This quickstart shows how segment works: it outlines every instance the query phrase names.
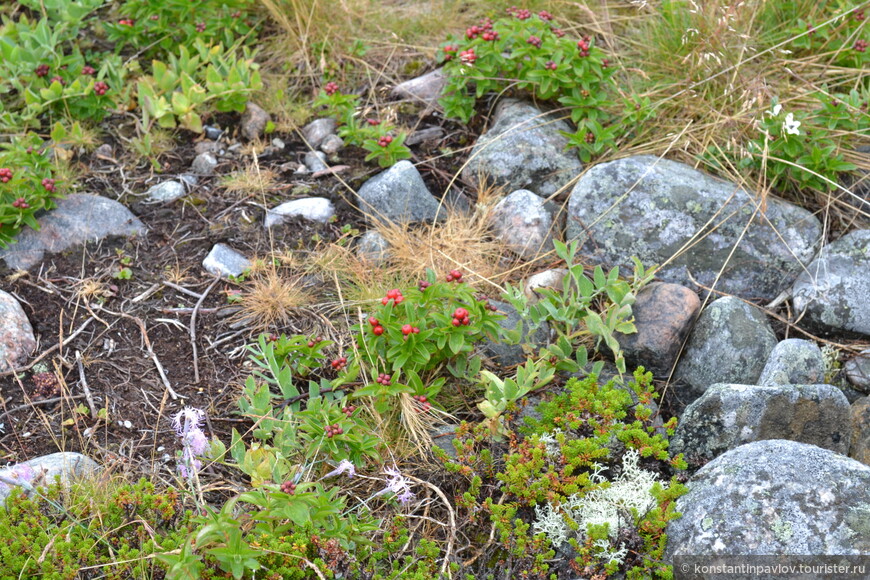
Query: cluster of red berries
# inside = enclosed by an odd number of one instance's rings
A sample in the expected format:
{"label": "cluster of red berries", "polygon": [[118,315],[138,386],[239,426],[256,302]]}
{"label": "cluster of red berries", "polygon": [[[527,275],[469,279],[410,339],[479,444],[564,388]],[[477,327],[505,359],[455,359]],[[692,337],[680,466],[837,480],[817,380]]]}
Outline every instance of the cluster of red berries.
{"label": "cluster of red berries", "polygon": [[328,82],[324,87],[324,91],[326,95],[331,96],[339,91],[339,87],[337,83],[333,82]]}
{"label": "cluster of red berries", "polygon": [[859,22],[864,20],[865,18],[865,12],[862,8],[862,10],[858,10],[853,13],[854,19]]}
{"label": "cluster of red berries", "polygon": [[550,60],[545,64],[545,68],[553,71],[557,70],[558,66],[554,61]]}
{"label": "cluster of red berries", "polygon": [[458,51],[458,47],[455,45],[449,44],[445,46],[442,49],[445,54],[445,60],[447,61],[452,60],[454,54]]}
{"label": "cluster of red berries", "polygon": [[853,46],[854,50],[855,50],[862,53],[865,52],[868,46],[868,42],[862,39],[857,39],[859,40],[856,40]]}
{"label": "cluster of red berries", "polygon": [[35,73],[37,77],[42,77],[46,76],[49,72],[50,68],[49,66],[45,64],[40,64],[42,65],[37,66],[35,70]]}
{"label": "cluster of red berries", "polygon": [[22,197],[17,199],[12,203],[13,208],[14,207],[20,209],[26,209],[30,207],[28,203],[26,202],[25,198]]}
{"label": "cluster of red berries", "polygon": [[57,82],[62,85],[66,85],[64,80],[61,76],[57,75],[54,75],[50,80],[51,83]]}
{"label": "cluster of red berries", "polygon": [[94,84],[94,91],[97,95],[101,96],[105,95],[109,88],[108,84],[102,81],[99,81]]}
{"label": "cluster of red berries", "polygon": [[542,42],[541,38],[533,35],[532,35],[527,39],[527,43],[534,46],[538,48],[540,48],[542,44]]}
{"label": "cluster of red berries", "polygon": [[511,7],[507,9],[507,13],[515,17],[520,20],[524,20],[529,19],[532,15],[530,10],[526,9],[520,9],[515,6],[511,6]]}
{"label": "cluster of red berries", "polygon": [[419,334],[420,330],[418,327],[406,324],[402,326],[401,331],[406,339],[410,334]]}
{"label": "cluster of red berries", "polygon": [[242,12],[240,11],[236,11],[232,13],[231,16],[233,19],[237,19],[241,18],[242,14]]}
{"label": "cluster of red berries", "polygon": [[96,69],[92,67],[89,65],[84,65],[81,72],[84,75],[93,75],[96,73]]}
{"label": "cluster of red berries", "polygon": [[590,39],[588,36],[584,36],[581,40],[578,41],[577,46],[581,57],[588,57],[590,52]]}
{"label": "cluster of red berries", "polygon": [[378,119],[370,118],[366,120],[366,121],[369,126],[379,126],[382,122]]}
{"label": "cluster of red berries", "polygon": [[316,347],[315,346],[324,340],[321,336],[316,336],[310,340],[306,345],[310,348]]}
{"label": "cluster of red berries", "polygon": [[201,33],[205,31],[206,29],[206,24],[203,22],[198,22],[195,27],[197,31],[197,32]]}
{"label": "cluster of red berries", "polygon": [[158,21],[159,19],[159,15],[155,14],[150,17],[151,22],[152,21]]}
{"label": "cluster of red berries", "polygon": [[335,359],[330,363],[333,369],[340,371],[346,367],[347,361],[347,357],[340,357]]}
{"label": "cluster of red berries", "polygon": [[389,386],[391,383],[391,375],[383,373],[382,373],[377,376],[376,382],[380,384],[385,386]]}
{"label": "cluster of red berries", "polygon": [[475,295],[475,299],[483,304],[484,308],[490,311],[495,312],[498,310],[496,306],[489,303],[489,297],[484,294],[480,293]]}
{"label": "cluster of red berries", "polygon": [[595,142],[596,138],[594,133],[590,131],[586,133],[585,137],[585,141],[587,144],[591,144]]}
{"label": "cluster of red berries", "polygon": [[340,410],[346,415],[346,417],[350,418],[352,414],[356,411],[357,407],[353,405],[349,405],[349,406],[344,407]]}
{"label": "cluster of red berries", "polygon": [[459,56],[461,63],[469,65],[473,65],[477,58],[473,48],[460,52]]}
{"label": "cluster of red berries", "polygon": [[120,20],[119,19],[119,24],[122,25],[129,26],[133,26],[134,24],[134,20],[129,18],[125,18]]}
{"label": "cluster of red berries", "polygon": [[369,317],[368,321],[373,328],[373,333],[377,336],[381,336],[384,332],[384,327],[379,323],[378,319],[374,317]]}
{"label": "cluster of red berries", "polygon": [[549,21],[553,20],[553,18],[552,14],[545,10],[543,10],[538,13],[539,18],[544,21]]}
{"label": "cluster of red berries", "polygon": [[[276,342],[279,340],[279,336],[275,333],[271,333],[266,339],[270,342]],[[227,292],[228,296],[233,295],[238,295],[238,291],[234,290],[230,289],[232,290],[227,290]]]}
{"label": "cluster of red berries", "polygon": [[383,305],[387,305],[391,300],[396,305],[400,304],[404,299],[400,290],[396,289],[392,289],[387,292],[385,297],[381,300]]}
{"label": "cluster of red berries", "polygon": [[445,279],[448,282],[452,282],[463,283],[463,275],[461,271],[454,269],[449,271]]}
{"label": "cluster of red berries", "polygon": [[610,63],[609,59],[605,59],[607,58],[603,59],[602,58],[601,64],[602,68],[608,68],[610,64]]}
{"label": "cluster of red berries", "polygon": [[551,27],[551,30],[556,37],[560,38],[564,37],[566,33],[561,29],[555,27]]}
{"label": "cluster of red berries", "polygon": [[431,285],[432,284],[425,280],[420,280],[418,283],[418,289],[420,292],[424,292],[427,288],[431,286]]}
{"label": "cluster of red berries", "polygon": [[431,408],[431,404],[428,401],[426,395],[416,395],[412,398],[420,403],[420,407],[415,410],[419,413],[427,411]]}
{"label": "cluster of red berries", "polygon": [[296,488],[296,484],[291,481],[287,481],[282,483],[280,487],[280,491],[287,494],[291,495],[295,493]]}
{"label": "cluster of red berries", "polygon": [[340,435],[344,433],[342,428],[337,424],[327,425],[325,430],[325,434],[327,438],[331,438],[335,436]]}
{"label": "cluster of red berries", "polygon": [[393,139],[394,138],[390,135],[387,135],[380,137],[378,141],[378,145],[381,147],[387,147],[392,143]]}
{"label": "cluster of red berries", "polygon": [[55,180],[50,178],[44,178],[41,183],[45,190],[49,192],[56,192]]}
{"label": "cluster of red berries", "polygon": [[453,314],[452,324],[455,328],[461,325],[467,326],[470,322],[469,315],[468,311],[464,308],[456,308]]}
{"label": "cluster of red berries", "polygon": [[13,175],[11,169],[7,168],[0,168],[0,181],[6,183],[11,180]]}
{"label": "cluster of red berries", "polygon": [[466,29],[466,39],[473,40],[479,36],[486,41],[492,41],[498,39],[498,33],[493,30],[493,24],[492,20],[486,18],[481,21],[479,25],[474,25]]}

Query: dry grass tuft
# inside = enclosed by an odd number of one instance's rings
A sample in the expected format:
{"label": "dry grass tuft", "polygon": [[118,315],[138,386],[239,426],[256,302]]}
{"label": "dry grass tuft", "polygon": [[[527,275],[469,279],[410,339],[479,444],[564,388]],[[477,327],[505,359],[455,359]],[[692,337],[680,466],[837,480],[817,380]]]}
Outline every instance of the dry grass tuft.
{"label": "dry grass tuft", "polygon": [[221,179],[221,185],[228,193],[239,196],[251,197],[257,194],[262,194],[275,186],[277,182],[278,176],[274,171],[267,169],[262,169],[257,165],[251,165],[241,171],[235,172],[226,176]]}
{"label": "dry grass tuft", "polygon": [[290,326],[293,319],[299,315],[304,308],[313,303],[313,298],[303,288],[299,279],[286,277],[276,270],[272,269],[260,275],[256,275],[246,284],[240,304],[240,311],[235,315],[235,319],[261,331]]}

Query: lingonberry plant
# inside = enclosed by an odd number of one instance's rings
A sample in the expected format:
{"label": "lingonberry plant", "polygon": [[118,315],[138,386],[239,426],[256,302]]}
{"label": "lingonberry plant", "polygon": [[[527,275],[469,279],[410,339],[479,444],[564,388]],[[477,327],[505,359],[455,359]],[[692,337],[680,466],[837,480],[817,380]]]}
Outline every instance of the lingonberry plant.
{"label": "lingonberry plant", "polygon": [[334,118],[340,125],[337,133],[350,144],[361,147],[370,153],[365,157],[366,161],[376,160],[381,167],[388,167],[403,159],[411,158],[411,152],[404,143],[407,134],[389,123],[373,118],[360,119],[361,113],[358,95],[344,94],[336,82],[330,80],[320,91],[312,104],[318,108],[323,108],[327,115]]}
{"label": "lingonberry plant", "polygon": [[501,92],[511,89],[530,93],[539,99],[556,101],[569,109],[572,120],[577,127],[576,133],[566,135],[584,162],[614,146],[623,129],[614,111],[615,88],[612,78],[615,71],[613,64],[590,36],[572,38],[559,28],[551,14],[545,11],[534,14],[524,9],[510,8],[507,16],[494,20],[486,19],[468,28],[463,38],[450,38],[439,53],[447,80],[440,102],[447,115],[467,122],[474,113],[477,100],[490,92]]}

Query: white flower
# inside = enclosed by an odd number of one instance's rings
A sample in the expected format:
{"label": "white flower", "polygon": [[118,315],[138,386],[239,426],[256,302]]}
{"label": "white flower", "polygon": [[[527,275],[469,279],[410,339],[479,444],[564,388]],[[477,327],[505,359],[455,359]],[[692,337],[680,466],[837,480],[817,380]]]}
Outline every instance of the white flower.
{"label": "white flower", "polygon": [[771,117],[772,116],[778,116],[780,113],[782,109],[782,105],[778,103],[776,104],[775,104],[770,112]]}
{"label": "white flower", "polygon": [[785,118],[783,125],[783,129],[787,134],[796,135],[800,135],[799,128],[801,123],[795,120],[793,113],[788,113]]}
{"label": "white flower", "polygon": [[321,478],[322,479],[339,475],[346,473],[350,478],[354,477],[355,473],[355,468],[353,464],[347,459],[343,459],[339,464],[336,469],[332,470]]}

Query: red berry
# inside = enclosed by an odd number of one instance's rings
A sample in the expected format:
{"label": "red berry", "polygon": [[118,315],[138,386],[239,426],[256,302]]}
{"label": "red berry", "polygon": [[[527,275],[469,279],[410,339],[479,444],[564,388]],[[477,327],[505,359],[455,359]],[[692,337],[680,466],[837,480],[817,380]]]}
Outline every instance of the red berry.
{"label": "red berry", "polygon": [[48,178],[44,178],[41,183],[45,190],[51,192],[56,192],[55,180]]}
{"label": "red berry", "polygon": [[542,44],[542,40],[538,37],[533,35],[527,39],[527,43],[534,46],[538,48],[540,48]]}
{"label": "red berry", "polygon": [[26,202],[25,198],[22,197],[17,199],[12,203],[13,207],[15,207],[19,209],[26,209],[30,207],[28,203]]}
{"label": "red berry", "polygon": [[546,69],[555,71],[556,70],[558,66],[554,61],[550,60],[545,65]]}
{"label": "red berry", "polygon": [[470,320],[468,316],[464,316],[462,320],[462,325],[468,326],[470,324]]}
{"label": "red berry", "polygon": [[50,80],[51,83],[57,82],[62,85],[65,85],[65,82],[61,76],[57,75],[54,75]]}
{"label": "red berry", "polygon": [[294,494],[296,487],[294,483],[290,481],[285,481],[287,482],[282,483],[280,487],[281,492],[288,494]]}
{"label": "red berry", "polygon": [[564,37],[566,33],[562,30],[558,28],[553,27],[551,30],[556,37],[560,38]]}
{"label": "red berry", "polygon": [[419,334],[420,330],[419,327],[413,327],[412,332],[415,334]]}
{"label": "red berry", "polygon": [[373,326],[377,326],[380,324],[379,323],[378,319],[374,317],[370,317],[368,320],[369,324]]}
{"label": "red berry", "polygon": [[552,20],[553,18],[552,14],[545,10],[543,10],[538,13],[538,15],[541,20],[548,21]]}
{"label": "red berry", "polygon": [[455,327],[457,327],[461,325],[461,321],[459,319],[455,318],[453,318],[452,321],[452,325]]}
{"label": "red berry", "polygon": [[460,307],[460,308],[455,309],[453,316],[456,318],[461,319],[467,317],[469,313],[466,309]]}
{"label": "red berry", "polygon": [[11,180],[13,175],[11,169],[7,168],[0,168],[0,181],[6,183]]}
{"label": "red berry", "polygon": [[109,88],[108,84],[101,81],[99,81],[94,84],[94,91],[97,95],[101,96],[105,95]]}
{"label": "red berry", "polygon": [[384,329],[382,326],[378,325],[373,328],[373,332],[376,336],[380,336],[384,333]]}
{"label": "red berry", "polygon": [[206,29],[206,24],[203,22],[199,22],[196,24],[196,28],[197,32],[201,33],[205,31]]}
{"label": "red berry", "polygon": [[473,48],[469,49],[461,52],[459,56],[462,63],[468,65],[473,65],[477,57],[475,53]]}
{"label": "red berry", "polygon": [[449,274],[457,281],[461,281],[463,275],[461,271],[455,269],[451,270],[450,270]]}
{"label": "red berry", "polygon": [[381,123],[381,121],[377,119],[372,118],[368,118],[370,119],[367,119],[367,124],[371,126],[379,126]]}
{"label": "red berry", "polygon": [[50,69],[48,65],[44,64],[37,66],[36,70],[35,68],[35,73],[37,77],[43,77],[48,75]]}
{"label": "red berry", "polygon": [[97,71],[92,67],[88,65],[85,65],[82,69],[82,71],[81,71],[83,75],[94,75]]}
{"label": "red berry", "polygon": [[409,324],[404,324],[401,329],[403,334],[407,336],[408,335],[412,333],[413,333],[413,326]]}
{"label": "red berry", "polygon": [[862,39],[857,39],[859,40],[856,40],[853,46],[854,50],[855,50],[862,53],[865,52],[868,46],[868,42]]}
{"label": "red berry", "polygon": [[339,87],[337,83],[333,82],[328,82],[324,87],[324,91],[329,97],[339,91]]}

